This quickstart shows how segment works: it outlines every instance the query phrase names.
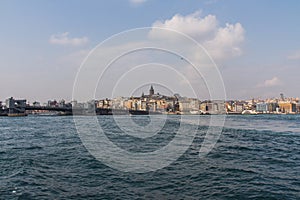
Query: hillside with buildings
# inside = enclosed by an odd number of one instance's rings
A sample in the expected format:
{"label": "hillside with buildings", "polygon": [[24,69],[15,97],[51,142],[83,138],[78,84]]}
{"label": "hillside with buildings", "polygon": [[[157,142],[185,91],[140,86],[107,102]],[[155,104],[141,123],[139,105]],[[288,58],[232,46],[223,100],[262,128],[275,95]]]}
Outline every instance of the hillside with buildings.
{"label": "hillside with buildings", "polygon": [[16,100],[12,97],[8,99],[4,103],[0,101],[0,116],[5,116],[9,115],[14,116],[20,116],[28,114],[38,114],[48,112],[58,112],[64,114],[80,114],[93,113],[96,109],[96,114],[102,115],[109,114],[188,114],[192,115],[207,114],[300,114],[300,107],[299,98],[285,98],[282,93],[279,98],[274,98],[263,100],[258,99],[244,100],[200,100],[196,98],[183,97],[178,94],[174,94],[173,96],[167,96],[156,92],[151,84],[148,94],[141,93],[141,96],[121,97],[110,99],[93,100],[86,102],[78,102],[74,100],[68,103],[63,100],[58,101],[54,100],[50,100],[46,103],[42,104],[36,101],[30,104],[24,99],[20,100]]}

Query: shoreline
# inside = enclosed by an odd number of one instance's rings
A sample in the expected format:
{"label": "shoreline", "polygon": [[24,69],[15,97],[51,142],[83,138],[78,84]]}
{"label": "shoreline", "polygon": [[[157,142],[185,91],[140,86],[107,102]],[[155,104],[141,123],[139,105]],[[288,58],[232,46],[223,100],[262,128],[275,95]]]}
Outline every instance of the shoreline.
{"label": "shoreline", "polygon": [[191,114],[167,113],[160,113],[140,114],[118,114],[120,113],[115,114],[111,113],[107,114],[102,114],[84,113],[80,114],[64,113],[49,113],[33,114],[29,113],[23,114],[22,113],[18,114],[6,114],[0,113],[0,117],[8,117],[12,118],[19,117],[36,116],[47,117],[51,116],[55,117],[60,116],[113,116],[111,115],[120,116],[137,116],[141,115],[144,116],[163,115],[170,115],[170,116],[174,115],[193,116],[202,116],[219,115],[223,115],[238,116],[242,115],[244,116],[248,116],[275,115],[279,116],[282,115],[300,115],[300,113],[261,113],[251,114],[233,113],[213,114],[208,114],[210,113],[204,114]]}

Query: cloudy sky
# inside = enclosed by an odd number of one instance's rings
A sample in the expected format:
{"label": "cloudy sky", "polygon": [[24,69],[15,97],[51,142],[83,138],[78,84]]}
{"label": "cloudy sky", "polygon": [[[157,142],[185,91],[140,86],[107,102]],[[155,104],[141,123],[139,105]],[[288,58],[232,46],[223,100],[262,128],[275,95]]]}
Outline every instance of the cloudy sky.
{"label": "cloudy sky", "polygon": [[[155,27],[171,29],[187,35],[201,45],[216,64],[224,82],[227,99],[242,99],[276,97],[283,93],[287,96],[300,97],[299,83],[300,71],[300,13],[300,2],[296,1],[250,0],[241,1],[225,0],[134,0],[90,1],[46,1],[30,0],[26,1],[0,0],[0,68],[1,72],[0,85],[0,101],[12,96],[25,98],[29,100],[45,101],[49,99],[62,99],[71,100],[76,75],[81,64],[91,50],[100,43],[114,35],[127,30],[144,27]],[[129,81],[140,73],[147,73],[147,83],[157,83],[155,79],[151,80],[159,71],[168,81],[168,71],[163,67],[167,63],[161,63],[161,57],[154,53],[144,52],[144,54],[135,53],[135,57],[130,57],[112,66],[111,73],[106,75],[107,81],[106,85],[115,85],[121,81],[120,91],[114,90],[114,96],[129,94],[133,92],[133,88],[139,88],[141,82]],[[183,45],[182,40],[169,34],[159,33],[151,30],[146,33],[151,39],[155,38],[170,44]],[[182,64],[182,69],[177,68],[177,72],[183,73],[178,78],[178,83],[185,79],[196,85],[194,74],[187,65]],[[201,54],[189,47],[183,47],[187,55],[192,60],[204,62]],[[126,66],[121,69],[120,64],[135,66],[143,64],[144,68],[140,68],[126,78],[123,74],[130,74]],[[110,95],[107,91],[111,91],[115,88],[99,87],[97,94],[99,98]],[[185,95],[189,95],[183,83],[171,91]],[[149,46],[149,41],[131,40],[128,44],[136,45],[142,43]],[[169,65],[180,65],[180,60],[176,62],[172,61],[172,56],[163,55],[166,60],[170,59]],[[114,70],[119,72],[121,80],[113,82]],[[146,63],[160,63],[154,66]],[[183,74],[187,76],[181,80],[180,77]],[[199,97],[203,93],[199,87]],[[90,82],[88,77],[82,81]],[[169,84],[174,85],[165,81],[167,89]],[[177,75],[171,75],[175,80]],[[144,62],[136,61],[141,58]],[[200,81],[198,85],[205,83]]]}

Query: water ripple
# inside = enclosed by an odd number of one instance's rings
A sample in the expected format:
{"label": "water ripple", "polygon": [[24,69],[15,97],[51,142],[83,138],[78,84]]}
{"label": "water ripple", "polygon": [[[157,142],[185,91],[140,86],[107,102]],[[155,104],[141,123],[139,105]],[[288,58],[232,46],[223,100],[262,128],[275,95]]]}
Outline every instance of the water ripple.
{"label": "water ripple", "polygon": [[[121,172],[107,167],[90,155],[82,144],[76,132],[72,117],[39,117],[35,116],[22,118],[0,118],[1,125],[0,130],[0,199],[158,199],[300,199],[300,131],[299,116],[228,116],[222,134],[215,148],[205,157],[200,160],[198,153],[208,127],[205,123],[209,120],[207,116],[201,116],[201,123],[198,129],[198,133],[189,149],[178,160],[167,167],[154,172],[139,174]],[[165,126],[163,131],[154,136],[144,140],[127,135],[115,125],[112,116],[99,116],[99,123],[103,125],[109,138],[121,147],[130,151],[142,151],[147,152],[165,145],[173,138],[177,129],[176,120]],[[140,119],[137,115],[134,120],[140,124]]]}

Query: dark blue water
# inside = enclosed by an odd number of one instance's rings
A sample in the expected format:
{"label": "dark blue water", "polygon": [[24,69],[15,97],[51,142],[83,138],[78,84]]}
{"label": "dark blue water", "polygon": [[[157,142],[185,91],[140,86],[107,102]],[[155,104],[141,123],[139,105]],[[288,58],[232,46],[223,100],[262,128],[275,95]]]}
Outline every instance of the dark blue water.
{"label": "dark blue water", "polygon": [[[146,173],[132,173],[120,171],[106,166],[89,154],[78,136],[72,117],[58,117],[32,116],[20,118],[0,117],[0,199],[300,199],[300,116],[280,115],[259,115],[255,116],[228,116],[221,136],[215,148],[205,157],[200,159],[198,154],[207,128],[206,123],[208,116],[201,116],[202,122],[190,147],[180,158],[165,168]],[[161,132],[150,139],[136,139],[121,132],[111,116],[98,116],[99,121],[107,132],[107,137],[120,147],[130,151],[152,151],[156,148],[161,148],[174,138],[179,123],[178,116],[172,116]],[[149,119],[144,116],[135,116],[132,120],[136,123],[149,123]]]}

